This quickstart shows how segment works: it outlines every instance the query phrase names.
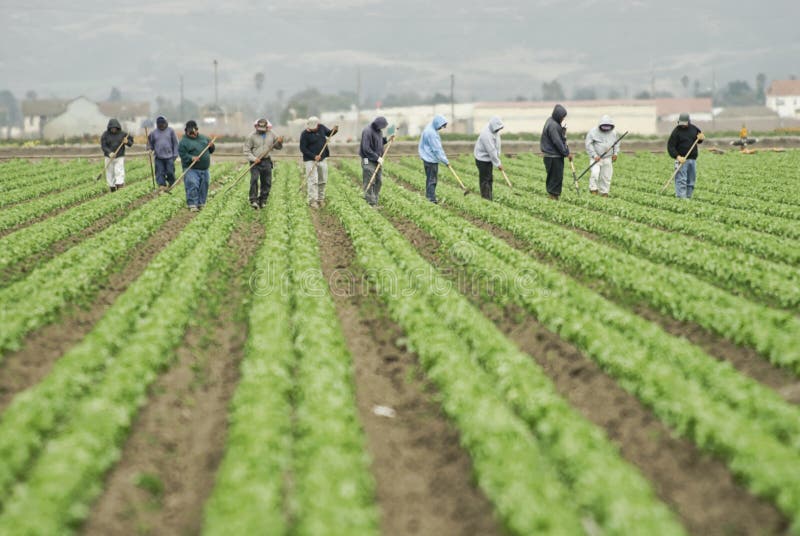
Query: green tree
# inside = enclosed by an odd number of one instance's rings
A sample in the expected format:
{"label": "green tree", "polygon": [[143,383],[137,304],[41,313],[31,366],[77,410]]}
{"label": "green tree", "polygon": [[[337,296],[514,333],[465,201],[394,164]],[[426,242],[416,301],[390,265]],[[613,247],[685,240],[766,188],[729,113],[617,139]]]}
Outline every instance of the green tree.
{"label": "green tree", "polygon": [[565,94],[563,88],[560,83],[556,80],[551,81],[542,83],[542,100],[565,100]]}

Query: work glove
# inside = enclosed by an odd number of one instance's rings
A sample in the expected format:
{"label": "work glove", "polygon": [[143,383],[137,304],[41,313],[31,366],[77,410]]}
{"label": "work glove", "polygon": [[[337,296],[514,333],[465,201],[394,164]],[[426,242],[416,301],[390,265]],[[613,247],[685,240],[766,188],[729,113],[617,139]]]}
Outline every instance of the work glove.
{"label": "work glove", "polygon": [[569,154],[567,157],[570,162],[572,162],[574,158],[572,154]]}
{"label": "work glove", "polygon": [[686,161],[686,157],[678,155],[680,156],[677,157],[677,161],[682,164]]}
{"label": "work glove", "polygon": [[382,157],[379,157],[377,160],[378,165],[382,165],[384,160],[383,159]]}
{"label": "work glove", "polygon": [[612,162],[616,162],[617,159],[617,155],[612,155]]}
{"label": "work glove", "polygon": [[498,166],[498,170],[501,171],[505,170],[504,169],[502,165],[502,164]]}
{"label": "work glove", "polygon": [[704,133],[700,132],[697,136],[697,140],[702,141],[706,138],[705,137]]}

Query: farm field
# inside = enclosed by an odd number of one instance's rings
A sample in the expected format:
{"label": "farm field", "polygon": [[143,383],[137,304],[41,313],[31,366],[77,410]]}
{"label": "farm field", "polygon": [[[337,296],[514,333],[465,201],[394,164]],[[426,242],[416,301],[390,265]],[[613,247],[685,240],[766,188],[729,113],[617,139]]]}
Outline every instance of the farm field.
{"label": "farm field", "polygon": [[[494,170],[494,202],[481,199],[472,155],[451,161],[470,192],[465,196],[445,166],[439,166],[438,206],[424,200],[425,175],[418,158],[387,158],[379,209],[371,209],[361,197],[361,169],[357,159],[332,158],[325,208],[311,210],[299,188],[304,177],[296,162],[277,163],[267,209],[255,211],[247,205],[247,178],[234,184],[242,163],[213,163],[208,205],[199,214],[186,212],[182,186],[172,195],[155,195],[145,159],[127,159],[127,188],[107,195],[104,181],[94,182],[98,164],[82,160],[0,163],[0,534],[323,534],[800,535],[800,150],[777,153],[700,155],[694,200],[658,193],[672,169],[670,158],[644,153],[620,155],[609,198],[588,195],[586,174],[576,196],[568,166],[560,202],[547,199],[542,159],[530,153],[503,160],[514,189]],[[584,155],[575,159],[579,172],[588,165]]]}

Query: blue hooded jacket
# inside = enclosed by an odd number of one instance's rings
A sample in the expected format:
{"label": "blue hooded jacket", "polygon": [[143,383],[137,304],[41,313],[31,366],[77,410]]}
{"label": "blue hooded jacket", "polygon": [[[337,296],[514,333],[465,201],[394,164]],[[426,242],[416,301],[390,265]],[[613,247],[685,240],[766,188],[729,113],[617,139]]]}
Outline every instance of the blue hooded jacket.
{"label": "blue hooded jacket", "polygon": [[443,149],[440,136],[438,130],[447,124],[447,120],[444,116],[436,114],[431,123],[426,126],[422,133],[419,144],[419,157],[424,161],[430,163],[443,163],[449,166],[449,162]]}

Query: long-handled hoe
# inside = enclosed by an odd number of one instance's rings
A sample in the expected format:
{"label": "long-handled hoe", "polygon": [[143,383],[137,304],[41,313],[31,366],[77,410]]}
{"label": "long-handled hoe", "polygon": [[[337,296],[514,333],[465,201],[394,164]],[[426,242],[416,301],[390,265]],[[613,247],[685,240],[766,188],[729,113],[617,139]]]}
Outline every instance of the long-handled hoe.
{"label": "long-handled hoe", "polygon": [[105,165],[103,170],[94,180],[99,181],[102,176],[106,174],[108,167],[111,163],[116,157],[118,153],[126,142],[127,140],[127,135],[119,145],[114,152],[109,158],[109,161]]}
{"label": "long-handled hoe", "polygon": [[449,169],[457,181],[463,191],[463,195],[465,196],[469,194],[470,193],[468,189],[467,189],[454,169],[451,164],[447,164],[448,169]]}
{"label": "long-handled hoe", "polygon": [[685,160],[688,155],[692,152],[699,141],[699,138],[697,138],[692,145],[684,157],[684,161],[679,163],[671,177],[664,184],[662,188],[659,193],[663,193],[671,182],[672,182],[684,164],[686,160]]}
{"label": "long-handled hoe", "polygon": [[[378,163],[375,170],[372,175],[369,182],[364,190],[365,195],[368,190],[370,190],[378,173],[382,166],[382,163]],[[384,149],[382,156],[382,161],[386,156],[396,136],[392,135],[389,141]]]}
{"label": "long-handled hoe", "polygon": [[506,169],[501,169],[501,172],[508,186],[511,190],[513,194],[517,196],[521,196],[520,192],[515,191],[509,178],[505,170]]}
{"label": "long-handled hoe", "polygon": [[[222,193],[226,193],[234,187],[242,177],[244,177],[256,164],[255,160],[254,162],[239,174],[234,180]],[[278,140],[282,141],[282,138],[278,138],[275,142],[262,153],[258,158],[259,161],[267,157],[272,150],[278,142]]]}
{"label": "long-handled hoe", "polygon": [[165,190],[169,193],[177,186],[187,173],[214,143],[217,137],[213,137],[209,142],[203,150],[189,166],[183,172],[175,182]]}
{"label": "long-handled hoe", "polygon": [[[147,152],[149,163],[149,168],[151,172],[152,181],[154,190],[156,189],[156,182],[154,170],[153,165],[152,152],[147,148]],[[145,133],[146,143],[146,148],[149,141],[148,130],[146,126],[144,129]]]}

